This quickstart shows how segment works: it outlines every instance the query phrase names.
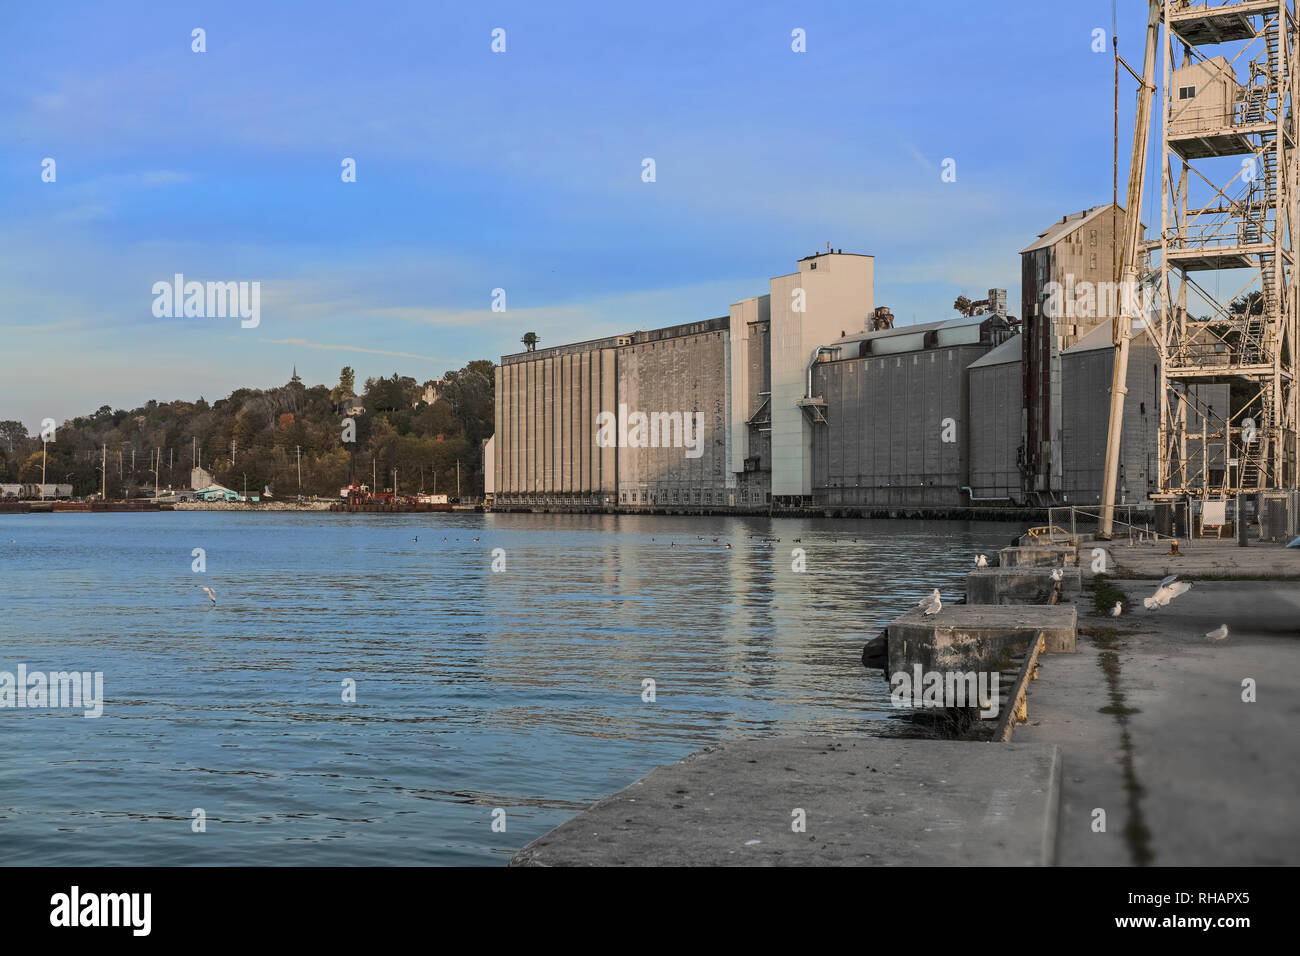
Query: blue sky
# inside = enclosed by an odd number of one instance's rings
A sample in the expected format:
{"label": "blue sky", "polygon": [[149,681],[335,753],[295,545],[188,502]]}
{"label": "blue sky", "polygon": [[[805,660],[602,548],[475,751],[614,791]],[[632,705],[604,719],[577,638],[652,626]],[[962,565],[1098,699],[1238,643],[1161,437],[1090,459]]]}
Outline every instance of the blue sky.
{"label": "blue sky", "polygon": [[[346,363],[362,378],[396,371],[424,381],[471,360],[517,351],[522,333],[537,330],[544,345],[716,316],[826,244],[876,256],[876,297],[905,323],[949,316],[954,297],[1005,286],[1018,313],[1020,249],[1058,217],[1110,199],[1112,58],[1091,51],[1093,29],[1110,29],[1110,3],[995,2],[615,3],[69,3],[53,8],[5,1],[0,62],[0,416],[36,424],[95,410],[283,384],[295,364],[306,381],[333,383]],[[243,330],[235,318],[154,318],[152,284],[180,272],[188,279],[262,283],[261,325]],[[1140,67],[1144,4],[1122,3],[1121,53]],[[1121,91],[1121,161],[1127,156],[1133,97],[1130,82]],[[343,157],[357,160],[357,183],[340,182]],[[491,312],[492,289],[505,288],[507,312]],[[792,29],[806,31],[807,53],[791,52]],[[656,182],[641,182],[642,158],[655,158]],[[191,52],[193,28],[206,30],[206,53]],[[506,30],[506,53],[491,52],[491,31]],[[956,160],[957,182],[941,182],[941,163]],[[56,160],[57,181],[41,182],[44,158]]]}

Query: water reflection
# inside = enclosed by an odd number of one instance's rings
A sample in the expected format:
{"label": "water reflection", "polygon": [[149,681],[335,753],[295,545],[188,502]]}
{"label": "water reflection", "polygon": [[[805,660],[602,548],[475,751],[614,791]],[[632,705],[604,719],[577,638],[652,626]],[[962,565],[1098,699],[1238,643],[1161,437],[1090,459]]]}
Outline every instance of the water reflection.
{"label": "water reflection", "polygon": [[[0,827],[10,863],[491,863],[652,768],[718,739],[773,734],[869,734],[890,718],[885,683],[858,663],[863,641],[934,586],[956,598],[973,553],[1002,545],[1015,529],[997,524],[534,515],[367,515],[176,513],[0,516],[1,669],[103,670],[107,701],[99,721],[60,711],[5,710],[9,758],[0,765]],[[209,833],[194,835],[188,823],[196,806],[207,813]],[[192,548],[207,552],[207,574],[191,572]],[[507,810],[507,833],[492,832],[490,811]],[[342,680],[357,681],[356,703],[341,700]],[[793,548],[803,549],[806,572],[793,571]],[[645,679],[655,681],[655,703],[641,700]],[[504,550],[505,572],[490,571],[496,548]],[[220,603],[214,608],[196,584],[213,587]]]}

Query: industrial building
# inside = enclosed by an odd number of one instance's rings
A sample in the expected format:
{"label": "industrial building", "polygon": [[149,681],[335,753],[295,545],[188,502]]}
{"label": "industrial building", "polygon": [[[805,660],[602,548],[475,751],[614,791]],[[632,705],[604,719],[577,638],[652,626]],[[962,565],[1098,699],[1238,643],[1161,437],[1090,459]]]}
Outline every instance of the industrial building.
{"label": "industrial building", "polygon": [[[807,392],[811,352],[862,324],[872,311],[873,257],[834,250],[800,259],[795,272],[770,279],[769,293],[733,304],[728,316],[504,356],[496,374],[496,431],[488,464],[494,506],[648,509],[753,508],[812,502],[812,449],[818,404]],[[667,442],[654,426],[671,417],[700,422],[699,434],[671,433]],[[602,444],[597,422],[603,412],[617,423],[615,444]],[[646,416],[649,434],[640,437],[623,423],[634,416]],[[683,438],[698,442],[686,448]]]}
{"label": "industrial building", "polygon": [[[1121,209],[1103,206],[1062,218],[1021,253],[1029,323],[1007,316],[1005,293],[994,288],[981,302],[957,301],[962,316],[896,327],[888,310],[874,307],[874,258],[827,251],[798,260],[797,271],[770,279],[768,293],[734,303],[726,316],[506,355],[496,371],[496,433],[485,445],[485,486],[494,509],[661,511],[747,511],[804,507],[861,514],[1098,502],[1102,484],[1107,408],[1114,353],[1111,340],[1113,240]],[[1157,357],[1145,331],[1131,349],[1118,500],[1141,504],[1156,487]],[[1200,399],[1215,406],[1228,400],[1222,386],[1195,386]]]}
{"label": "industrial building", "polygon": [[1005,316],[990,314],[860,333],[839,339],[812,369],[812,393],[825,399],[825,423],[815,431],[813,462],[817,502],[835,506],[960,507],[968,504],[963,487],[968,484],[969,366],[1013,334]]}
{"label": "industrial building", "polygon": [[1124,209],[1112,203],[1068,215],[1038,234],[1034,242],[1021,250],[1021,290],[1023,394],[1020,405],[1024,410],[1024,448],[1020,464],[1025,493],[1037,503],[1049,503],[1063,498],[1062,432],[1063,408],[1061,353],[1101,324],[1110,325],[1118,313],[1117,239],[1124,221]]}

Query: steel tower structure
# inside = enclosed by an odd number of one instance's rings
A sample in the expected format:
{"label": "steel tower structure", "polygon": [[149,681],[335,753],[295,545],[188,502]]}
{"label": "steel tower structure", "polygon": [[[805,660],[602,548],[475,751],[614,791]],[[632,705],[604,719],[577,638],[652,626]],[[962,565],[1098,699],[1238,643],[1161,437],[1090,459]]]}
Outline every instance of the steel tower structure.
{"label": "steel tower structure", "polygon": [[[1159,358],[1160,419],[1157,499],[1185,495],[1208,499],[1296,486],[1298,457],[1297,318],[1298,291],[1294,255],[1299,160],[1292,111],[1297,89],[1297,32],[1292,0],[1163,0],[1163,82],[1161,92],[1162,196],[1160,237],[1149,246],[1158,252],[1158,324],[1153,331]],[[1230,384],[1229,408],[1209,406],[1193,385]],[[1202,305],[1187,306],[1189,290]]]}

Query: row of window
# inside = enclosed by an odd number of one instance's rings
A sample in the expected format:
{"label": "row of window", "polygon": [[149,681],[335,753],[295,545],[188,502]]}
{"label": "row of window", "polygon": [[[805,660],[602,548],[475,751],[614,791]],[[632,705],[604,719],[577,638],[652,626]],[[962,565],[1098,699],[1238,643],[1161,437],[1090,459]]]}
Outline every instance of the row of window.
{"label": "row of window", "polygon": [[[729,504],[732,493],[720,491],[682,490],[675,489],[671,491],[660,491],[620,492],[620,504],[628,504]],[[746,504],[761,504],[770,501],[770,496],[762,492],[741,492],[734,494],[737,503]]]}

